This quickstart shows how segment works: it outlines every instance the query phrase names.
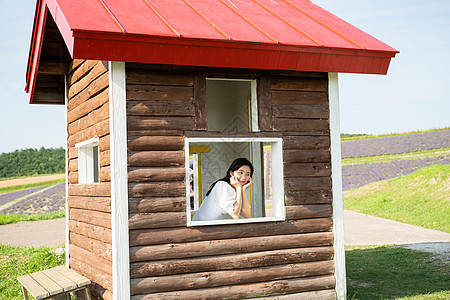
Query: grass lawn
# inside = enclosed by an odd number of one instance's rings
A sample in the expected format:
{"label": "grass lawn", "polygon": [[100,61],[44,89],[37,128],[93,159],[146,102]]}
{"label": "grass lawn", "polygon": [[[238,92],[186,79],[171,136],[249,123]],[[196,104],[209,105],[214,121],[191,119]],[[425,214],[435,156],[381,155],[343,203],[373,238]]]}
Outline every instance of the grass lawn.
{"label": "grass lawn", "polygon": [[4,245],[0,245],[0,300],[4,300],[23,299],[20,283],[17,281],[17,277],[26,274],[50,268],[59,265],[63,265],[65,260],[65,255],[63,254],[59,255],[54,253],[52,248],[42,247],[38,248],[22,247],[15,247]]}
{"label": "grass lawn", "polygon": [[439,259],[432,259],[435,254],[395,247],[389,247],[352,247],[352,249],[347,249],[346,254],[347,284],[347,293],[348,299],[361,299],[365,300],[376,299],[401,299],[408,300],[431,299],[450,299],[450,266]]}
{"label": "grass lawn", "polygon": [[55,185],[59,183],[65,182],[65,179],[59,179],[55,180],[43,182],[40,182],[28,184],[19,185],[4,187],[0,188],[0,193],[8,193],[21,190],[26,189],[37,187],[46,186],[44,185],[50,186]]}
{"label": "grass lawn", "polygon": [[15,223],[26,221],[32,221],[49,220],[54,219],[61,218],[65,217],[65,211],[56,211],[58,212],[54,212],[36,215],[24,215],[26,214],[14,215],[11,214],[7,215],[0,215],[0,225],[10,224]]}
{"label": "grass lawn", "polygon": [[383,181],[372,183],[344,194],[344,208],[355,211],[388,219],[446,232],[450,232],[450,165],[434,165],[429,167],[421,169],[411,174],[404,176]]}

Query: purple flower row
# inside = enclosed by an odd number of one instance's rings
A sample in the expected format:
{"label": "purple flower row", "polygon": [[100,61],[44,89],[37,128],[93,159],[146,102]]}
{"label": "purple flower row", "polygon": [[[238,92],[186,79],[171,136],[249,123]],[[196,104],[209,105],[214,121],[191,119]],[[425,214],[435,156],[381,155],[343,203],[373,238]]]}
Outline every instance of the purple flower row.
{"label": "purple flower row", "polygon": [[403,135],[391,136],[344,141],[341,143],[342,149],[342,158],[364,157],[371,156],[405,153],[419,151],[446,148],[450,148],[450,129],[442,130]]}
{"label": "purple flower row", "polygon": [[24,196],[32,193],[38,190],[45,188],[47,186],[41,186],[39,187],[38,187],[22,190],[17,191],[3,194],[0,194],[0,205],[2,205],[13,200],[20,198]]}
{"label": "purple flower row", "polygon": [[395,160],[387,162],[381,162],[362,164],[344,165],[342,168],[342,172],[343,190],[360,187],[370,183],[402,176],[407,175],[421,168],[437,164],[450,164],[450,158],[441,156],[442,157],[428,157],[420,159],[411,159]]}
{"label": "purple flower row", "polygon": [[53,212],[63,210],[65,206],[65,183],[59,183],[59,184],[29,196],[15,203],[9,207],[0,212],[0,214],[23,214],[32,215]]}

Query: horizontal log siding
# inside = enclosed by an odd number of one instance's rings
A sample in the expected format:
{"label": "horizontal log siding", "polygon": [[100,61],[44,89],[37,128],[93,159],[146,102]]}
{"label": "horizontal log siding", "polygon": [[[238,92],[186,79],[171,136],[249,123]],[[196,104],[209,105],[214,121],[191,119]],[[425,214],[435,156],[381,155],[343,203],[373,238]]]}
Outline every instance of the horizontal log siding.
{"label": "horizontal log siding", "polygon": [[[68,79],[68,95],[69,99],[67,107],[68,157],[69,161],[68,172],[68,193],[69,219],[68,223],[69,231],[69,261],[70,267],[75,269],[93,281],[91,288],[92,293],[104,299],[112,299],[112,262],[111,201],[110,170],[109,119],[109,76],[107,68],[107,63],[99,61],[86,61],[74,60],[70,67]],[[78,184],[78,152],[75,144],[92,138],[99,138],[100,175],[100,184]]]}
{"label": "horizontal log siding", "polygon": [[265,72],[260,78],[265,82],[258,93],[272,99],[266,106],[272,108],[270,116],[264,117],[269,123],[259,135],[283,137],[286,199],[286,221],[265,223],[196,227],[186,228],[184,168],[184,136],[199,135],[214,136],[215,132],[195,132],[199,122],[195,120],[196,110],[194,99],[194,71],[186,67],[178,71],[168,68],[134,64],[127,64],[127,96],[129,211],[131,289],[132,299],[207,299],[228,298],[232,299],[287,294],[294,294],[298,297],[330,299],[334,297],[334,279],[331,190],[330,142],[329,137],[327,79],[326,75],[314,73],[285,73],[276,75]]}

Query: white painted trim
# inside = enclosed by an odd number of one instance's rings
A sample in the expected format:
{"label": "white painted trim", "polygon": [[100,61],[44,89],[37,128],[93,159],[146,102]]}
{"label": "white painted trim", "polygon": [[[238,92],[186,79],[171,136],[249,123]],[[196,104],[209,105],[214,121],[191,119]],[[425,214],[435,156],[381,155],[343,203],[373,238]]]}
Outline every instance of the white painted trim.
{"label": "white painted trim", "polygon": [[92,138],[78,143],[76,144],[75,145],[76,148],[82,147],[86,147],[98,144],[99,143],[99,139],[97,136],[96,138]]}
{"label": "white painted trim", "polygon": [[67,119],[68,107],[68,95],[67,76],[64,76],[65,100],[65,211],[66,213],[65,220],[65,265],[69,268],[69,229],[68,225],[69,219],[68,193],[68,169],[69,171],[68,165],[69,161],[68,156],[68,123]]}
{"label": "white painted trim", "polygon": [[127,154],[126,108],[126,87],[125,66],[125,62],[109,62],[109,87],[110,129],[111,181],[111,207],[112,229],[112,260],[113,282],[113,299],[117,300],[130,299],[130,275],[129,252],[128,204]]}
{"label": "white painted trim", "polygon": [[[282,138],[273,138],[257,137],[253,138],[243,137],[223,137],[214,138],[194,137],[192,138],[185,138],[185,157],[186,175],[185,179],[186,185],[186,207],[187,227],[195,226],[216,225],[232,224],[251,223],[263,222],[285,221],[285,206],[283,168]],[[251,218],[245,219],[229,219],[205,221],[191,221],[191,211],[189,203],[189,195],[190,191],[189,186],[189,144],[195,142],[200,143],[204,142],[209,143],[234,142],[268,142],[272,143],[272,181],[274,213],[274,217]]]}
{"label": "white painted trim", "polygon": [[332,182],[333,216],[334,250],[335,275],[336,283],[336,293],[337,299],[346,299],[346,282],[345,259],[344,223],[343,210],[342,174],[341,167],[341,152],[340,129],[339,89],[338,84],[338,73],[328,73],[330,118],[331,154]]}

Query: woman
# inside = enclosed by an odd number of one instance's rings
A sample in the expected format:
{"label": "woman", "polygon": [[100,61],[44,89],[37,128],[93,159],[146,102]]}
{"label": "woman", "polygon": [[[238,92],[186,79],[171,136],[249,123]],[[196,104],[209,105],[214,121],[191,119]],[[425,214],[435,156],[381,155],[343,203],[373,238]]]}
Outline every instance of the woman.
{"label": "woman", "polygon": [[222,219],[239,219],[240,215],[245,218],[250,218],[250,206],[246,194],[246,190],[253,182],[251,177],[253,174],[253,165],[245,158],[238,158],[232,162],[224,178],[220,179],[213,183],[207,193],[205,198],[202,203],[199,210],[194,214],[193,221],[217,220]]}

